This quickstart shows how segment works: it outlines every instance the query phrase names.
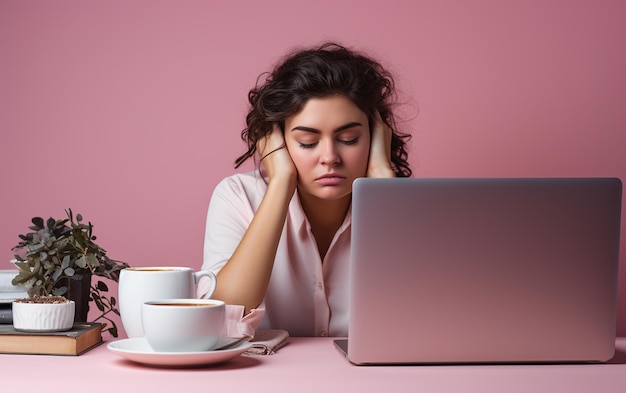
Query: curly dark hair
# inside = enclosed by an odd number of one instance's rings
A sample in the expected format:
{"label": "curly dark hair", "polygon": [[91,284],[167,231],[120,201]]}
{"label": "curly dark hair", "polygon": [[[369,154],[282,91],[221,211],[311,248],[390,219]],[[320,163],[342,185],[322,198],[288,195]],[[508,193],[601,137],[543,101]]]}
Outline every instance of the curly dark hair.
{"label": "curly dark hair", "polygon": [[377,61],[362,54],[334,43],[326,43],[316,48],[300,50],[291,53],[269,73],[262,74],[257,81],[256,87],[249,91],[248,97],[250,108],[246,118],[246,127],[241,133],[241,137],[247,144],[248,150],[234,161],[236,168],[255,154],[257,141],[272,131],[274,122],[278,124],[284,132],[285,119],[299,112],[310,98],[319,98],[335,95],[344,95],[354,102],[368,117],[371,126],[376,109],[384,121],[392,130],[391,157],[392,168],[397,177],[408,177],[412,174],[405,145],[411,135],[399,132],[392,109],[396,104],[395,82],[391,74]]}

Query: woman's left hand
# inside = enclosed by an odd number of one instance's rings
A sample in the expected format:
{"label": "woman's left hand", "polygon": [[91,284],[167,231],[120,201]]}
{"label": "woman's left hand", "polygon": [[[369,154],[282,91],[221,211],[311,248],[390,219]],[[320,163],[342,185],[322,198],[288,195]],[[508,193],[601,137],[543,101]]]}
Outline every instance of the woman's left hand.
{"label": "woman's left hand", "polygon": [[367,174],[367,177],[373,177],[384,178],[395,177],[395,174],[391,167],[391,148],[392,130],[382,119],[380,114],[377,110],[374,115],[370,146],[370,151]]}

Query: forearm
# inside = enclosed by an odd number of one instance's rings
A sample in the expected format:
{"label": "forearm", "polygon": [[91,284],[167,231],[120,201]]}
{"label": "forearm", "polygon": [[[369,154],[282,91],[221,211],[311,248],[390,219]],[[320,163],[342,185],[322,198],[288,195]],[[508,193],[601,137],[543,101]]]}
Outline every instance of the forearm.
{"label": "forearm", "polygon": [[295,186],[291,180],[282,181],[274,178],[270,183],[256,213],[234,253],[218,274],[218,284],[213,297],[223,300],[227,303],[243,305],[247,313],[251,309],[256,308],[262,301],[268,286],[278,245],[287,214],[289,203],[295,190]]}

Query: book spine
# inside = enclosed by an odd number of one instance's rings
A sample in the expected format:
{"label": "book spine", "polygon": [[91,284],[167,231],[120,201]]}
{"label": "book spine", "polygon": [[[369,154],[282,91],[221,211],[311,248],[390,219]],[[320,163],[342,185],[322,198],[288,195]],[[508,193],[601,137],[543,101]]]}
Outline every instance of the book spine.
{"label": "book spine", "polygon": [[12,324],[13,322],[12,314],[12,310],[9,306],[8,308],[0,308],[0,324]]}

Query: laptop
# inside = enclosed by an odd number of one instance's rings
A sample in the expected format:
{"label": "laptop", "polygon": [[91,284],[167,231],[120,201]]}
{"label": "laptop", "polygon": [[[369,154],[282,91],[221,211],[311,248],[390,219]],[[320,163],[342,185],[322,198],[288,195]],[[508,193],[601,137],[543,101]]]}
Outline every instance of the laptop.
{"label": "laptop", "polygon": [[389,364],[603,362],[611,359],[615,353],[618,254],[620,239],[622,184],[618,178],[420,179],[412,178],[381,179],[362,178],[355,181],[353,187],[349,329],[348,338],[334,341],[351,363],[362,365]]}

